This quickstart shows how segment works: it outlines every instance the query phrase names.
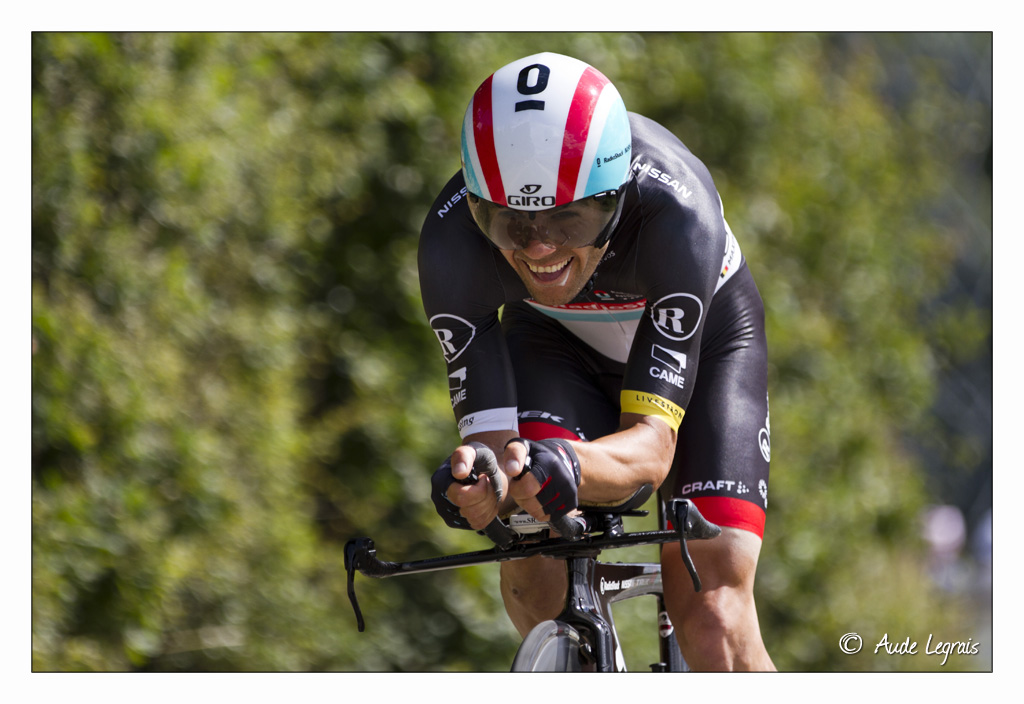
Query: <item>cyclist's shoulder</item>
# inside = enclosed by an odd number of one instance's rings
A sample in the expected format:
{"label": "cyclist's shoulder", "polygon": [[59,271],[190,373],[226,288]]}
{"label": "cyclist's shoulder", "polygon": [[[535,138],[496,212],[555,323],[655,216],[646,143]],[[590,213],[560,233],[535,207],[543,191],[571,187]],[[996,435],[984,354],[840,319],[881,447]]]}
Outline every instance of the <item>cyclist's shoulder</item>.
{"label": "cyclist's shoulder", "polygon": [[733,240],[725,222],[721,200],[708,169],[675,134],[654,120],[637,114],[630,114],[633,137],[631,166],[638,196],[632,200],[632,212],[624,213],[624,221],[636,239],[636,272],[639,281],[664,283],[669,281],[711,279],[719,274],[722,264],[722,254]]}
{"label": "cyclist's shoulder", "polygon": [[632,174],[641,190],[648,199],[656,199],[660,196],[664,200],[691,207],[708,202],[716,205],[720,197],[705,163],[693,153],[680,137],[653,119],[634,113],[630,113],[630,123],[633,135],[631,161]]}
{"label": "cyclist's shoulder", "polygon": [[491,258],[493,254],[490,247],[477,226],[468,207],[468,192],[461,170],[452,176],[440,190],[429,207],[423,221],[418,244],[421,270],[425,264],[446,267],[446,262],[458,267],[467,266]]}
{"label": "cyclist's shoulder", "polygon": [[485,238],[474,221],[467,205],[468,192],[461,171],[450,178],[432,203],[424,219],[418,244],[418,267],[421,292],[426,306],[447,308],[480,307],[489,311],[503,304],[512,292],[519,292],[514,275],[499,253]]}
{"label": "cyclist's shoulder", "polygon": [[472,219],[466,203],[468,192],[462,171],[458,170],[437,193],[425,216],[421,230],[422,235],[439,231],[443,232],[454,228],[464,228],[472,225]]}

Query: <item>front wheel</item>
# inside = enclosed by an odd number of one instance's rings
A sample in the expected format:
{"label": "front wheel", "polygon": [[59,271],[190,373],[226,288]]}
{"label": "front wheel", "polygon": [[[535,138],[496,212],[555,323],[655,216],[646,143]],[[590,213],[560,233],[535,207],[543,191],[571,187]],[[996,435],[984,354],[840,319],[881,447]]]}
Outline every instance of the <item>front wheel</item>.
{"label": "front wheel", "polygon": [[513,672],[581,672],[580,649],[580,638],[578,633],[572,626],[560,621],[548,620],[540,623],[531,630],[518,650],[511,668]]}

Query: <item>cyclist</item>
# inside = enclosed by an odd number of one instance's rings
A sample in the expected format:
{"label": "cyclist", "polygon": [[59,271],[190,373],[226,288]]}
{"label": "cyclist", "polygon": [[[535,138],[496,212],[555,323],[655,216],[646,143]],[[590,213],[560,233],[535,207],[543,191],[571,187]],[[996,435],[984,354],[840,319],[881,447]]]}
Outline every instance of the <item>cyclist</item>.
{"label": "cyclist", "polygon": [[[571,512],[580,500],[611,503],[630,495],[645,482],[669,496],[692,499],[704,516],[724,527],[721,537],[689,547],[705,588],[696,594],[677,548],[662,550],[666,604],[685,658],[693,669],[774,669],[761,638],[752,594],[765,519],[770,449],[763,305],[707,169],[678,139],[654,121],[627,111],[616,88],[597,69],[570,57],[545,52],[511,62],[486,79],[472,97],[462,127],[462,165],[437,198],[422,227],[418,267],[425,310],[447,363],[452,406],[463,442],[434,475],[432,497],[440,515],[453,527],[481,529],[496,516],[522,509],[541,520]],[[511,620],[523,636],[539,621],[557,616],[564,602],[566,579],[563,561],[533,558],[501,564],[501,591]],[[498,455],[504,500],[500,507],[488,480],[463,486],[476,455],[475,444],[482,443]]]}

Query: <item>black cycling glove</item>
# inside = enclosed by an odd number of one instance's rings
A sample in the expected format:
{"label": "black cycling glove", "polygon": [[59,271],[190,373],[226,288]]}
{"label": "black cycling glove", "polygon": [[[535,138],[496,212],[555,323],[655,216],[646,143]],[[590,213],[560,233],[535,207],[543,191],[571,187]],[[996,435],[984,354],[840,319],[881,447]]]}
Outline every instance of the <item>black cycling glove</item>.
{"label": "black cycling glove", "polygon": [[[432,488],[431,497],[437,512],[449,527],[469,530],[473,529],[466,518],[462,516],[458,507],[447,498],[447,491],[452,483],[474,484],[480,474],[493,474],[498,471],[497,461],[492,451],[487,446],[477,442],[471,442],[467,445],[474,447],[477,452],[472,472],[466,480],[456,480],[452,474],[450,455],[433,475],[431,483]],[[501,491],[501,484],[495,480],[495,490],[499,504],[502,500]]]}
{"label": "black cycling glove", "polygon": [[578,488],[581,478],[579,460],[569,441],[556,438],[534,441],[514,437],[507,445],[519,441],[526,447],[527,457],[524,470],[513,479],[519,480],[528,472],[532,473],[542,487],[536,497],[546,513],[554,519],[562,518],[578,506]]}

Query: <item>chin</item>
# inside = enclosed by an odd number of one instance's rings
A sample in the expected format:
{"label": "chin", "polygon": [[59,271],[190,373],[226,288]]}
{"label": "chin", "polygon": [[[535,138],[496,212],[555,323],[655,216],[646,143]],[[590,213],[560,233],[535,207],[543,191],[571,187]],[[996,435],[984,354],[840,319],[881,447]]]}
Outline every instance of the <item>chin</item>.
{"label": "chin", "polygon": [[572,285],[568,285],[557,290],[530,288],[529,291],[534,301],[543,305],[552,306],[558,306],[567,304],[573,300],[582,290],[582,286]]}

